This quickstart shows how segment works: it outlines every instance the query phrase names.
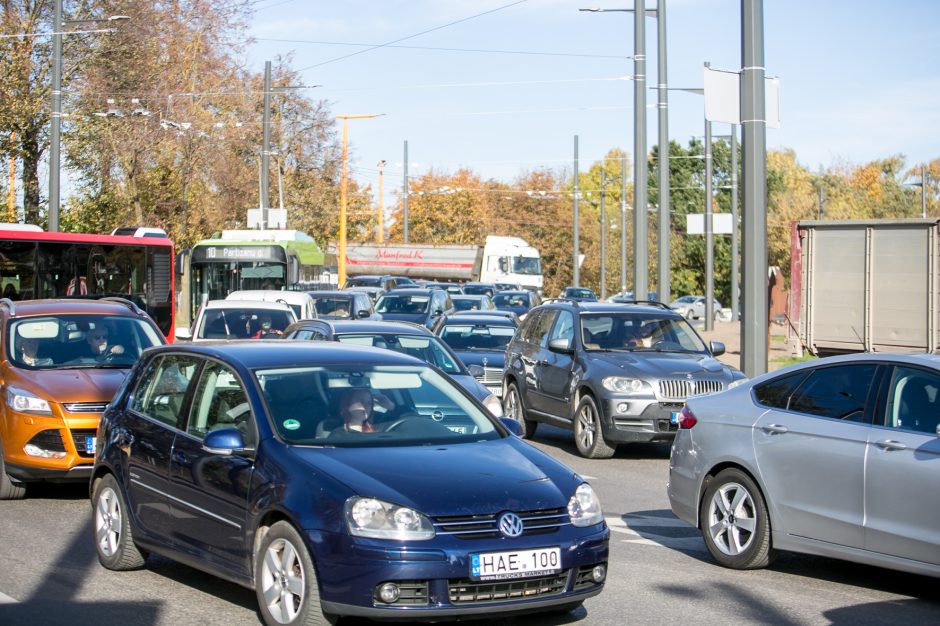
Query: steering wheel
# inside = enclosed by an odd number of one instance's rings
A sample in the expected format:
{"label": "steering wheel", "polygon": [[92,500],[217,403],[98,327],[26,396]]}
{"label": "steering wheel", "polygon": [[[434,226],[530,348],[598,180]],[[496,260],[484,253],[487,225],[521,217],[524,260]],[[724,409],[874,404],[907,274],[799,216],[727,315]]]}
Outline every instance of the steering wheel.
{"label": "steering wheel", "polygon": [[418,413],[412,412],[406,412],[400,417],[389,424],[384,428],[384,432],[389,432],[394,430],[401,426],[404,423],[414,420],[423,419]]}

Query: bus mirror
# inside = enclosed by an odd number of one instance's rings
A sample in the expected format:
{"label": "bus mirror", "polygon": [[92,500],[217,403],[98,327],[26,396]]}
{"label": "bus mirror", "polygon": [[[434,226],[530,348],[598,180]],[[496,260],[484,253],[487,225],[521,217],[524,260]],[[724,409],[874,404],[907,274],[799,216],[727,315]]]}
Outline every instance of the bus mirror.
{"label": "bus mirror", "polygon": [[296,284],[300,279],[299,262],[296,256],[292,255],[288,257],[288,284]]}
{"label": "bus mirror", "polygon": [[499,267],[500,271],[504,273],[508,273],[509,269],[508,257],[499,257]]}

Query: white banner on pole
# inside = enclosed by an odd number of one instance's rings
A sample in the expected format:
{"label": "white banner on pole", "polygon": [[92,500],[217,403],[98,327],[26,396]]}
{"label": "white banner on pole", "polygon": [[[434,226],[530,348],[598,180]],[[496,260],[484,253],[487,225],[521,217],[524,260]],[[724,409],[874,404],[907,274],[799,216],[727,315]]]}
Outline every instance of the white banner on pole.
{"label": "white banner on pole", "polygon": [[[734,124],[740,124],[740,73],[736,71],[721,70],[705,67],[704,74],[705,115],[707,121]],[[780,128],[779,103],[780,79],[765,77],[765,122],[768,128]]]}
{"label": "white banner on pole", "polygon": [[[732,215],[729,213],[713,213],[712,218],[713,234],[731,234],[733,227]],[[705,234],[705,214],[687,214],[687,234],[701,235]]]}

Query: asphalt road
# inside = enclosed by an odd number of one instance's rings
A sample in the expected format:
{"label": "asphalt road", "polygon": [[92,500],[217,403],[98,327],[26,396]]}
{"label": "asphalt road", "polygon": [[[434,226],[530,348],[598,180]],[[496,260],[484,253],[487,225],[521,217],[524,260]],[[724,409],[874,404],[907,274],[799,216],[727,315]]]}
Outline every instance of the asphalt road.
{"label": "asphalt road", "polygon": [[[940,580],[822,558],[783,554],[766,570],[742,572],[723,569],[712,562],[697,531],[672,516],[665,493],[668,470],[668,447],[661,445],[640,445],[620,449],[612,460],[584,460],[576,455],[569,432],[542,426],[533,443],[573,467],[591,481],[600,495],[612,533],[610,571],[606,589],[577,612],[564,616],[529,616],[498,622],[524,626],[574,624],[726,624],[731,623],[818,624],[940,624]],[[82,486],[46,486],[32,489],[25,500],[0,504],[0,625],[82,625],[119,624],[172,626],[219,624],[234,626],[260,624],[254,592],[153,555],[144,570],[121,573],[107,571],[98,564],[92,543],[91,508]],[[368,624],[361,620],[347,620],[343,624]]]}

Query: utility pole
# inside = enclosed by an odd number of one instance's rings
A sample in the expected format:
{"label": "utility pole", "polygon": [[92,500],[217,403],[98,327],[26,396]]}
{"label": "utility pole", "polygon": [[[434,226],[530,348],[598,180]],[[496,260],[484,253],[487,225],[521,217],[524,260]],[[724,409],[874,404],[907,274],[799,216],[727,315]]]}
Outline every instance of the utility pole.
{"label": "utility pole", "polygon": [[574,135],[574,169],[573,202],[573,211],[574,215],[573,224],[573,287],[580,287],[579,246],[579,175],[578,150],[578,135]]}
{"label": "utility pole", "polygon": [[670,158],[668,131],[667,79],[666,44],[666,0],[658,0],[657,8],[658,82],[658,139],[659,149],[658,172],[659,221],[658,236],[659,247],[658,268],[658,299],[668,304],[672,300],[670,287],[671,267],[670,251],[671,243]]}
{"label": "utility pole", "polygon": [[57,232],[59,228],[60,202],[60,156],[61,134],[61,86],[62,64],[62,35],[63,21],[62,16],[63,0],[55,0],[54,5],[52,76],[51,96],[52,100],[49,166],[49,201],[48,228],[49,232]]}
{"label": "utility pole", "polygon": [[731,124],[731,190],[732,194],[731,201],[732,224],[731,243],[731,297],[732,321],[739,322],[739,267],[738,260],[739,252],[738,231],[739,227],[738,194],[738,172],[737,149],[737,124]]}
{"label": "utility pole", "polygon": [[635,32],[634,71],[634,221],[634,290],[635,298],[645,300],[648,296],[648,196],[647,181],[648,183],[646,136],[646,68],[645,41],[645,0],[635,0],[634,17]]}
{"label": "utility pole", "polygon": [[706,117],[705,122],[705,192],[704,225],[706,249],[705,268],[706,272],[705,307],[705,330],[710,331],[714,329],[714,248],[713,223],[713,200],[712,183],[713,165],[711,123]]}
{"label": "utility pole", "polygon": [[625,155],[621,157],[621,280],[620,291],[621,295],[625,295],[627,290],[627,214],[626,188],[627,170],[627,157]]}
{"label": "utility pole", "polygon": [[378,180],[378,203],[377,226],[377,243],[384,243],[384,219],[383,196],[383,167],[387,164],[386,160],[380,160],[377,165],[379,177]]}
{"label": "utility pole", "polygon": [[271,62],[266,60],[264,69],[263,118],[263,139],[261,157],[260,201],[261,217],[261,229],[268,229],[269,190],[270,146],[271,135],[270,131],[271,121],[270,117],[271,101]]}
{"label": "utility pole", "polygon": [[606,299],[606,241],[607,229],[606,206],[605,202],[606,198],[606,188],[607,178],[606,171],[602,169],[601,176],[600,203],[600,224],[601,228],[600,247],[601,262],[600,283],[600,288],[601,300]]}
{"label": "utility pole", "polygon": [[409,191],[408,168],[408,141],[404,140],[404,167],[403,190],[403,243],[408,244],[409,242],[409,224],[408,209]]}

